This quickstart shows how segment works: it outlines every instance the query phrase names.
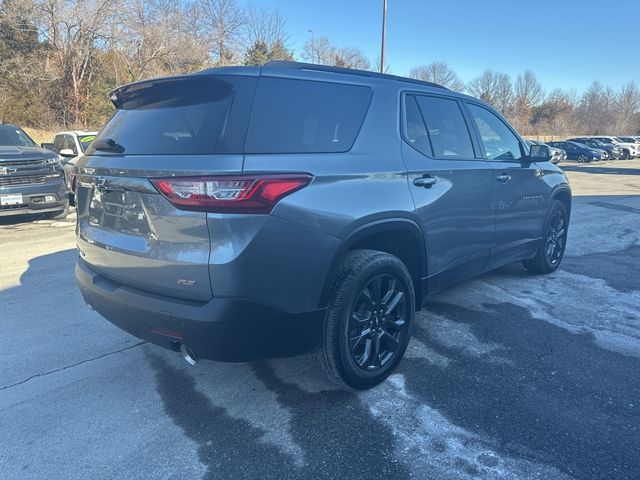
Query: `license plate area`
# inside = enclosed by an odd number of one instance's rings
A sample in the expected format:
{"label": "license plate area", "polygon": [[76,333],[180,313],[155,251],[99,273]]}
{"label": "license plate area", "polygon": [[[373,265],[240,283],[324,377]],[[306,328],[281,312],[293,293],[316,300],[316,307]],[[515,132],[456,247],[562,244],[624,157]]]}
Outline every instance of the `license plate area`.
{"label": "license plate area", "polygon": [[150,231],[146,213],[139,193],[134,191],[118,190],[104,190],[97,188],[93,188],[91,194],[88,211],[88,221],[90,225],[112,230],[123,233],[138,235],[147,235]]}
{"label": "license plate area", "polygon": [[20,205],[24,203],[22,194],[4,194],[0,196],[0,206],[7,206]]}

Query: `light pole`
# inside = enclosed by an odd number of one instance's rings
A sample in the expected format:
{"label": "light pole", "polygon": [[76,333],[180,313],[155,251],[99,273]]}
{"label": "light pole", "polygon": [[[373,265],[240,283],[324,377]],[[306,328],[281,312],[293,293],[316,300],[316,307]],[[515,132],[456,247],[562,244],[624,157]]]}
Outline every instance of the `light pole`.
{"label": "light pole", "polygon": [[387,1],[388,0],[383,0],[383,6],[382,29],[381,52],[380,69],[380,73],[384,73],[385,53],[385,47],[386,25]]}
{"label": "light pole", "polygon": [[313,63],[317,63],[315,59],[315,50],[314,31],[311,29],[310,28],[307,32],[311,34],[311,62]]}

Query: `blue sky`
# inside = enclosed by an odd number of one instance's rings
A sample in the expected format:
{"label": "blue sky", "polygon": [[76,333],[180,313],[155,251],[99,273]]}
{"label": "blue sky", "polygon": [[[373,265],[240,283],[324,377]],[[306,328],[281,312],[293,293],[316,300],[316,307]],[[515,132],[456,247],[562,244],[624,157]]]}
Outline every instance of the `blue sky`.
{"label": "blue sky", "polygon": [[[640,0],[599,1],[593,0],[538,0],[534,2],[494,0],[469,1],[433,0],[388,0],[387,31],[387,61],[393,74],[406,75],[412,66],[439,60],[446,61],[465,82],[488,68],[508,73],[513,77],[530,68],[548,91],[557,87],[582,92],[595,80],[616,88],[633,79],[640,84]],[[299,53],[310,36],[307,30],[312,29],[316,36],[325,35],[337,46],[357,46],[373,59],[379,56],[382,0],[250,0],[252,4],[277,8],[286,17],[294,50]]]}

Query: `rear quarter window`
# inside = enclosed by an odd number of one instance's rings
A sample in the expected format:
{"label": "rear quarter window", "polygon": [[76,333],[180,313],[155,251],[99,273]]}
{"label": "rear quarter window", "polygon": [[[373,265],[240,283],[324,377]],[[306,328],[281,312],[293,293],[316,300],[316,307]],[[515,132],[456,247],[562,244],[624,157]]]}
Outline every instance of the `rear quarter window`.
{"label": "rear quarter window", "polygon": [[366,115],[372,96],[371,87],[323,82],[262,77],[258,83],[245,145],[245,153],[329,153],[346,152],[352,147]]}

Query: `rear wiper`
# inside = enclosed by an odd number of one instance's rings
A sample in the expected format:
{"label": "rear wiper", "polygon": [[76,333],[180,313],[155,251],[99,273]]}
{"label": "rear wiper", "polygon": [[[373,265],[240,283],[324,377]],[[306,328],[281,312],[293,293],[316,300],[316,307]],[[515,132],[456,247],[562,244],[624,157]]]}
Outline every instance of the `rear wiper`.
{"label": "rear wiper", "polygon": [[117,153],[124,153],[125,149],[124,147],[111,138],[106,138],[104,139],[99,139],[93,142],[92,146],[95,150],[112,152]]}

